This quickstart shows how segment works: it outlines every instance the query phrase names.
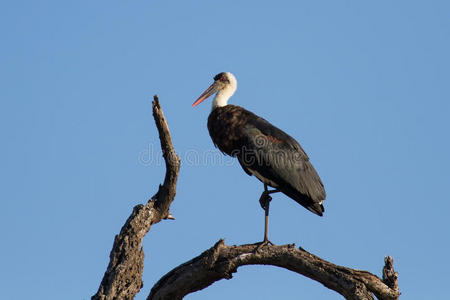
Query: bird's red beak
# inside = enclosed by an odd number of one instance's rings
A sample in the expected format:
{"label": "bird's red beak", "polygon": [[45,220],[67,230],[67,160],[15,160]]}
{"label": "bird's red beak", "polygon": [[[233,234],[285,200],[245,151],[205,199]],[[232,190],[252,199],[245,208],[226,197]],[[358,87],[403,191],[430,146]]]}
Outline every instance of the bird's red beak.
{"label": "bird's red beak", "polygon": [[209,86],[200,96],[192,105],[192,107],[194,107],[212,95],[218,91],[218,86],[216,82],[215,82]]}

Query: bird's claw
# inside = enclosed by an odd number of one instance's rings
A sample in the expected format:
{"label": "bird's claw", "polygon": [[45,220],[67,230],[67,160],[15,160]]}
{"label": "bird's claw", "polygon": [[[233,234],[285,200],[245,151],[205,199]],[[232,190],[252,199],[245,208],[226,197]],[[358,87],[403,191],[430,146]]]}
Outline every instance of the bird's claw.
{"label": "bird's claw", "polygon": [[271,241],[267,240],[265,240],[260,243],[258,245],[254,252],[257,253],[260,249],[264,247],[264,246],[271,245],[273,246],[274,245]]}

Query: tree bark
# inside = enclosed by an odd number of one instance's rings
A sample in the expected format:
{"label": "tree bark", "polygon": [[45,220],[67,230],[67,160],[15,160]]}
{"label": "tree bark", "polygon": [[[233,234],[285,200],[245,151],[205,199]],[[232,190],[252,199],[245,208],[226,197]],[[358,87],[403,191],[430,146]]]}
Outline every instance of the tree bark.
{"label": "tree bark", "polygon": [[[380,300],[394,300],[399,298],[398,287],[390,287],[378,277],[366,271],[356,270],[336,265],[322,259],[308,252],[301,248],[297,249],[294,244],[279,246],[269,245],[258,248],[259,244],[232,246],[225,245],[223,240],[219,240],[215,245],[198,256],[174,269],[161,278],[153,287],[147,300],[173,300],[182,299],[185,295],[202,289],[221,279],[232,279],[232,273],[237,272],[238,267],[246,265],[271,265],[281,267],[292,271],[310,278],[339,293],[347,299],[358,300],[374,299],[372,293]],[[396,276],[391,264],[384,266]],[[392,262],[392,257],[385,260]]]}
{"label": "tree bark", "polygon": [[140,204],[134,207],[133,211],[123,226],[119,235],[116,235],[112,249],[110,253],[110,261],[99,288],[96,294],[91,298],[92,300],[127,299],[133,299],[143,286],[142,279],[144,256],[142,245],[142,239],[149,230],[152,225],[157,223],[164,219],[174,219],[170,213],[169,208],[176,194],[176,185],[180,167],[180,159],[174,150],[168,126],[159,103],[158,97],[155,95],[152,103],[153,115],[159,133],[159,137],[164,158],[166,165],[166,173],[163,185],[159,185],[157,193],[150,199],[146,205]]}

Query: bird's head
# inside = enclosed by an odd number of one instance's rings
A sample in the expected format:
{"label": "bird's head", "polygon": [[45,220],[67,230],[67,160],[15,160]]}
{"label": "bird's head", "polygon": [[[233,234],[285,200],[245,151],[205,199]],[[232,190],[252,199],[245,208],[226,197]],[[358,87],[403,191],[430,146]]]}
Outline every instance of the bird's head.
{"label": "bird's head", "polygon": [[197,105],[212,95],[217,93],[216,97],[215,97],[213,106],[222,106],[226,105],[229,98],[233,95],[236,90],[237,86],[237,81],[235,77],[232,73],[228,72],[221,72],[214,77],[214,81],[200,96],[192,105],[193,107]]}

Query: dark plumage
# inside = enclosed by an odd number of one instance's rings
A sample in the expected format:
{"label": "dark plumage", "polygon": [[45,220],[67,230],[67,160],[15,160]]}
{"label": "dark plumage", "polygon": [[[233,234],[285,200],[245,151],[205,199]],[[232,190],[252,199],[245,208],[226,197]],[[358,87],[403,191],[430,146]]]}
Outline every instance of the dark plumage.
{"label": "dark plumage", "polygon": [[238,159],[243,169],[250,175],[254,175],[263,182],[279,190],[309,210],[321,216],[324,210],[322,203],[326,196],[323,184],[314,168],[310,162],[308,157],[297,141],[281,130],[271,124],[264,119],[241,107],[233,105],[228,105],[214,108],[208,118],[208,130],[215,145],[223,152]]}

